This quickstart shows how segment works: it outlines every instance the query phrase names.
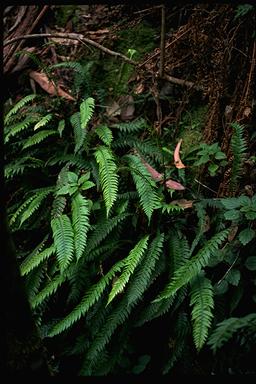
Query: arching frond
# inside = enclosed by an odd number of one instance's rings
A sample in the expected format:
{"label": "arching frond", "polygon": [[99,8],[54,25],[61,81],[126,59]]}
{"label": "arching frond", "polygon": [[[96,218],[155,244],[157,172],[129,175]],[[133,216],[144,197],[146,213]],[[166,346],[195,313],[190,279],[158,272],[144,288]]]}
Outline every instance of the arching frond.
{"label": "arching frond", "polygon": [[25,130],[38,120],[33,117],[29,116],[22,121],[17,123],[10,127],[4,137],[4,142],[5,144],[9,142],[10,138],[15,136]]}
{"label": "arching frond", "polygon": [[147,247],[148,240],[149,236],[147,235],[138,242],[135,246],[130,252],[128,256],[124,259],[123,270],[121,274],[116,280],[109,295],[107,304],[109,304],[114,298],[118,293],[122,292],[129,280],[136,267],[140,261]]}
{"label": "arching frond", "polygon": [[48,122],[52,120],[53,116],[52,114],[48,114],[42,118],[34,127],[34,131],[41,127],[45,126]]}
{"label": "arching frond", "polygon": [[175,294],[177,291],[179,289],[193,279],[208,263],[212,254],[217,250],[220,244],[227,238],[229,233],[229,229],[226,229],[215,235],[209,240],[206,243],[199,251],[199,252],[174,272],[174,274],[170,282],[155,300],[156,302],[165,298],[167,298]]}
{"label": "arching frond", "polygon": [[58,334],[69,328],[85,314],[96,301],[98,301],[107,286],[112,280],[116,273],[120,271],[120,270],[123,265],[123,259],[114,265],[106,275],[101,278],[98,282],[89,288],[83,297],[81,301],[74,310],[70,312],[67,316],[55,325],[50,331],[48,335],[49,337],[53,337],[53,336]]}
{"label": "arching frond", "polygon": [[126,122],[116,123],[112,125],[112,127],[122,132],[127,133],[136,133],[143,130],[148,129],[148,125],[144,118],[139,118],[137,119],[136,119],[131,122]]}
{"label": "arching frond", "polygon": [[256,316],[255,312],[245,316],[241,318],[231,317],[219,323],[216,328],[209,337],[208,344],[215,354],[218,349],[222,347],[224,343],[228,342],[237,331],[243,329],[250,329],[255,335],[256,329]]}
{"label": "arching frond", "polygon": [[32,308],[35,308],[39,305],[44,302],[45,299],[54,294],[61,285],[66,281],[67,277],[66,273],[55,277],[38,293],[30,300],[30,303]]}
{"label": "arching frond", "polygon": [[5,178],[10,180],[11,179],[17,175],[19,175],[23,174],[25,170],[33,168],[39,168],[43,167],[44,163],[44,162],[39,159],[28,157],[24,157],[17,160],[15,160],[6,165],[4,169],[4,174]]}
{"label": "arching frond", "polygon": [[74,249],[74,235],[70,219],[67,215],[63,214],[63,215],[53,218],[52,217],[51,224],[52,230],[53,232],[54,244],[56,248],[57,258],[59,265],[61,273],[67,268],[71,261],[73,257]]}
{"label": "arching frond", "polygon": [[233,159],[232,163],[230,183],[230,191],[234,191],[237,185],[238,181],[241,176],[243,168],[243,166],[245,158],[245,153],[247,149],[247,145],[246,141],[244,137],[244,127],[236,122],[235,122],[231,124],[231,125],[234,131],[231,140],[231,147],[233,155]]}
{"label": "arching frond", "polygon": [[50,136],[55,135],[58,133],[54,130],[43,130],[39,132],[28,138],[23,146],[23,149],[27,148],[40,143],[44,140]]}
{"label": "arching frond", "polygon": [[198,274],[191,282],[191,291],[190,306],[192,306],[193,337],[196,348],[198,351],[202,348],[206,341],[213,316],[212,310],[214,306],[213,295],[213,290],[212,285],[210,280],[206,278],[203,274]]}
{"label": "arching frond", "polygon": [[118,176],[116,172],[117,168],[116,163],[115,165],[114,157],[110,149],[104,146],[99,146],[94,154],[97,162],[99,166],[99,172],[101,185],[103,192],[103,196],[106,208],[107,216],[108,218],[109,212],[115,201],[117,197],[118,185]]}
{"label": "arching frond", "polygon": [[35,94],[30,94],[32,95],[28,95],[23,98],[12,107],[6,115],[4,120],[4,124],[8,124],[9,121],[11,116],[15,114],[27,104],[29,103],[37,97],[37,95]]}
{"label": "arching frond", "polygon": [[70,121],[73,128],[74,134],[75,144],[75,148],[74,150],[75,154],[81,149],[84,143],[86,136],[86,132],[87,134],[86,128],[82,128],[81,123],[81,119],[80,114],[81,113],[77,112],[70,117]]}
{"label": "arching frond", "polygon": [[128,305],[134,303],[138,300],[143,298],[143,294],[151,282],[150,280],[157,261],[159,259],[163,246],[164,238],[164,234],[158,234],[153,240],[150,244],[147,251],[145,253],[141,262],[136,269],[130,281],[130,283],[127,289],[127,293]]}
{"label": "arching frond", "polygon": [[85,129],[89,121],[92,117],[94,110],[95,106],[94,99],[91,97],[89,97],[80,104],[80,115],[81,121],[80,119],[81,128],[84,129]]}
{"label": "arching frond", "polygon": [[48,195],[54,191],[54,187],[46,187],[48,188],[43,188],[37,191],[37,192],[34,196],[33,194],[33,198],[29,205],[23,213],[20,220],[20,226],[36,212],[34,211],[37,211],[44,200]]}
{"label": "arching frond", "polygon": [[51,246],[47,248],[40,252],[36,253],[33,252],[32,255],[27,256],[27,257],[22,263],[20,267],[22,276],[27,274],[30,272],[40,264],[44,261],[46,260],[55,253],[55,247],[56,246],[52,245]]}
{"label": "arching frond", "polygon": [[85,248],[87,239],[87,233],[90,227],[89,220],[89,202],[78,192],[72,199],[71,209],[72,213],[72,222],[74,233],[74,239],[75,253],[78,261],[81,256]]}
{"label": "arching frond", "polygon": [[138,157],[133,155],[127,155],[126,158],[130,167],[132,176],[138,192],[143,210],[150,221],[154,209],[156,209],[159,205],[159,198],[155,189],[155,183],[151,177],[151,176]]}
{"label": "arching frond", "polygon": [[52,204],[51,215],[52,218],[54,218],[58,217],[62,215],[66,206],[67,200],[65,196],[59,195],[57,196],[55,196]]}
{"label": "arching frond", "polygon": [[111,132],[110,128],[105,125],[100,125],[96,127],[95,131],[99,137],[103,142],[105,145],[110,146],[111,143],[113,139],[112,130]]}

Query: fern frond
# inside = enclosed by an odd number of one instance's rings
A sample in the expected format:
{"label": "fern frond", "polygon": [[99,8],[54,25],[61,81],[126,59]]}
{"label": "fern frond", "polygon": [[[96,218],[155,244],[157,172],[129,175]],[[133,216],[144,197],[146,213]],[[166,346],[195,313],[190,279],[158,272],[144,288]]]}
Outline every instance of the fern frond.
{"label": "fern frond", "polygon": [[72,224],[74,232],[74,237],[75,253],[78,261],[81,256],[85,248],[87,239],[87,233],[90,228],[89,219],[89,202],[78,192],[72,199],[71,207],[72,215]]}
{"label": "fern frond", "polygon": [[122,292],[124,288],[128,282],[136,267],[140,261],[147,247],[148,239],[149,239],[149,235],[147,235],[138,242],[135,246],[130,252],[128,256],[124,259],[124,265],[123,270],[121,274],[117,279],[113,285],[113,286],[108,298],[107,305],[115,298],[118,293]]}
{"label": "fern frond", "polygon": [[31,196],[18,208],[14,214],[12,214],[10,219],[9,222],[10,227],[13,227],[15,223],[16,223],[18,219],[22,214],[26,208],[34,199],[34,195],[32,196]]}
{"label": "fern frond", "polygon": [[48,122],[52,120],[53,116],[52,114],[48,114],[42,118],[34,127],[34,131],[41,127],[45,126]]}
{"label": "fern frond", "polygon": [[115,264],[106,275],[101,278],[98,282],[88,289],[81,301],[74,310],[70,312],[67,316],[55,325],[50,331],[48,335],[50,338],[60,333],[69,328],[83,316],[86,315],[85,314],[96,301],[98,301],[107,286],[112,280],[116,273],[120,271],[120,270],[123,265],[123,260],[121,260]]}
{"label": "fern frond", "polygon": [[22,158],[14,161],[8,164],[4,167],[4,175],[6,179],[11,179],[15,176],[18,175],[22,175],[27,168],[39,168],[43,167],[44,163],[44,162],[39,159],[37,159],[29,157],[24,157]]}
{"label": "fern frond", "polygon": [[25,276],[25,290],[28,297],[29,303],[30,301],[30,304],[34,297],[38,294],[40,287],[41,286],[45,276],[45,269],[42,265],[39,267],[37,267],[31,271],[28,275]]}
{"label": "fern frond", "polygon": [[59,265],[61,273],[67,268],[71,261],[73,256],[74,250],[74,235],[72,227],[71,222],[68,216],[65,214],[52,219],[51,221],[52,233],[53,231],[54,244],[56,248],[57,258]]}
{"label": "fern frond", "polygon": [[218,248],[221,243],[227,238],[229,233],[229,229],[225,229],[219,233],[214,235],[211,239],[207,241],[205,245],[200,249],[198,253],[189,260],[183,265],[175,271],[173,276],[170,282],[155,300],[156,302],[169,297],[173,295],[182,287],[186,284],[202,270],[208,263],[211,257]]}
{"label": "fern frond", "polygon": [[20,267],[21,273],[22,277],[30,272],[40,264],[44,261],[46,260],[55,253],[55,247],[56,246],[52,245],[51,246],[38,253],[33,252],[32,255],[27,256],[27,257],[22,263]]}
{"label": "fern frond", "polygon": [[73,128],[74,134],[75,145],[75,149],[74,150],[75,154],[81,149],[84,143],[86,136],[86,134],[87,132],[85,128],[82,128],[81,123],[81,119],[80,114],[81,113],[77,112],[70,117],[70,121]]}
{"label": "fern frond", "polygon": [[4,122],[5,125],[7,125],[9,121],[11,116],[15,114],[27,104],[36,98],[38,96],[35,94],[31,94],[26,96],[20,100],[18,101],[20,102],[16,103],[14,107],[10,109],[10,110],[5,117]]}
{"label": "fern frond", "polygon": [[128,163],[130,167],[132,176],[138,192],[143,210],[150,221],[154,209],[156,209],[159,205],[159,197],[155,189],[155,183],[147,170],[143,165],[138,157],[133,155],[127,155]]}
{"label": "fern frond", "polygon": [[81,118],[80,122],[82,129],[85,129],[89,121],[92,117],[94,111],[95,105],[94,99],[91,97],[89,97],[80,104],[80,118]]}
{"label": "fern frond", "polygon": [[111,143],[113,139],[112,131],[105,125],[101,125],[96,127],[95,131],[100,139],[102,140],[105,145],[110,146]]}
{"label": "fern frond", "polygon": [[224,320],[225,321],[220,322],[210,336],[207,344],[208,344],[215,354],[217,350],[223,346],[224,342],[225,343],[232,338],[233,335],[239,330],[244,328],[248,328],[252,327],[254,335],[256,331],[256,316],[255,312],[250,314],[245,316],[241,318],[232,317]]}
{"label": "fern frond", "polygon": [[54,130],[43,130],[39,132],[38,132],[32,136],[27,139],[22,149],[24,149],[40,143],[47,138],[52,135],[56,135],[58,133]]}
{"label": "fern frond", "polygon": [[37,191],[37,193],[33,196],[33,200],[31,201],[29,205],[23,213],[20,220],[20,226],[27,220],[38,210],[42,203],[48,195],[54,191],[54,187],[46,187],[48,188],[43,188]]}
{"label": "fern frond", "polygon": [[103,220],[99,221],[92,232],[88,234],[86,250],[85,251],[84,257],[88,260],[90,260],[90,253],[97,248],[104,239],[110,234],[112,230],[126,218],[130,215],[125,213],[121,215],[118,215],[109,219],[104,218]]}
{"label": "fern frond", "polygon": [[51,218],[55,218],[61,216],[63,213],[66,206],[67,200],[65,196],[59,195],[60,196],[55,196],[55,197],[52,204],[51,214]]}
{"label": "fern frond", "polygon": [[193,337],[196,348],[199,351],[203,346],[207,340],[209,328],[210,328],[213,315],[212,311],[214,306],[213,295],[213,290],[212,285],[210,280],[206,278],[203,274],[199,274],[191,281],[191,293],[190,304],[193,308],[192,311]]}
{"label": "fern frond", "polygon": [[49,164],[50,165],[60,164],[64,163],[76,166],[80,169],[85,170],[87,170],[89,167],[89,162],[82,157],[78,155],[70,154],[59,154],[61,155],[56,155],[50,159],[48,160],[47,165]]}
{"label": "fern frond", "polygon": [[164,234],[158,234],[153,240],[150,244],[147,251],[142,260],[140,264],[137,268],[134,274],[127,289],[127,293],[128,305],[137,302],[137,300],[143,298],[143,294],[151,282],[150,280],[156,263],[160,256],[163,247],[164,239]]}
{"label": "fern frond", "polygon": [[127,133],[136,133],[143,130],[148,129],[148,126],[146,121],[142,118],[137,118],[139,119],[136,119],[131,122],[124,122],[113,124],[112,127],[117,129],[122,132]]}
{"label": "fern frond", "polygon": [[196,232],[196,237],[195,237],[191,246],[191,255],[198,244],[201,239],[204,232],[206,221],[206,211],[204,205],[205,204],[197,203],[194,205],[197,215],[198,219],[198,228]]}
{"label": "fern frond", "polygon": [[230,182],[230,189],[233,193],[237,185],[238,181],[241,176],[243,168],[243,166],[245,158],[245,153],[247,149],[247,144],[245,139],[244,138],[244,127],[236,122],[235,122],[231,124],[231,125],[234,131],[231,140],[231,147],[233,155],[233,159],[231,171]]}
{"label": "fern frond", "polygon": [[177,230],[172,230],[170,233],[169,238],[169,242],[170,258],[172,266],[172,273],[178,269],[186,263],[190,256],[190,250],[188,242],[184,234]]}
{"label": "fern frond", "polygon": [[4,143],[6,144],[9,142],[10,138],[15,136],[17,135],[28,128],[29,127],[38,120],[30,116],[29,115],[26,119],[21,122],[15,124],[9,129],[4,138]]}
{"label": "fern frond", "polygon": [[45,299],[54,294],[61,285],[65,282],[67,278],[67,274],[62,274],[55,277],[38,293],[30,300],[31,307],[34,309],[35,308],[39,305],[43,303]]}
{"label": "fern frond", "polygon": [[115,201],[117,197],[118,185],[118,176],[116,172],[117,168],[116,163],[115,165],[114,157],[110,149],[104,146],[99,146],[94,154],[97,162],[99,166],[99,172],[101,185],[103,192],[103,196],[106,208],[107,216],[108,218],[109,212]]}

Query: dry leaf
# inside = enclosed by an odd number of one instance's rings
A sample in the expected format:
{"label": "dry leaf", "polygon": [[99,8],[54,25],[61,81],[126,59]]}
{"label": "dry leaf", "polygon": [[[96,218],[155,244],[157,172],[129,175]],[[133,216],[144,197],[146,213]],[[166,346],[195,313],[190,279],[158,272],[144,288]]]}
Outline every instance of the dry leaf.
{"label": "dry leaf", "polygon": [[141,83],[137,85],[134,91],[135,94],[140,94],[144,91],[145,87],[143,83]]}
{"label": "dry leaf", "polygon": [[180,200],[175,200],[171,201],[170,205],[171,204],[177,205],[185,209],[190,208],[192,208],[193,204],[193,200],[179,199]]}
{"label": "dry leaf", "polygon": [[67,93],[59,86],[55,86],[53,82],[54,81],[49,80],[49,79],[46,74],[37,72],[32,70],[29,74],[30,77],[41,86],[42,90],[43,89],[52,96],[56,96],[57,95],[63,97],[68,100],[75,101],[75,100],[72,96]]}
{"label": "dry leaf", "polygon": [[115,101],[113,101],[111,100],[107,106],[106,108],[106,112],[109,117],[113,117],[121,114],[121,109],[119,104]]}
{"label": "dry leaf", "polygon": [[142,158],[141,159],[142,161],[145,166],[151,175],[154,180],[158,181],[162,180],[163,175],[158,172],[152,167]]}
{"label": "dry leaf", "polygon": [[238,230],[238,226],[232,226],[228,235],[228,241],[231,242],[232,242],[235,237]]}
{"label": "dry leaf", "polygon": [[250,116],[252,112],[251,108],[250,107],[246,107],[243,112],[243,116],[246,118],[250,117]]}
{"label": "dry leaf", "polygon": [[182,139],[180,139],[174,151],[174,163],[176,168],[181,169],[186,167],[182,162],[180,158],[179,151],[180,151],[180,147],[182,142]]}
{"label": "dry leaf", "polygon": [[178,190],[185,190],[185,187],[181,184],[177,182],[172,180],[173,179],[170,179],[165,182],[166,187],[171,189]]}
{"label": "dry leaf", "polygon": [[130,95],[126,95],[128,96],[121,96],[119,100],[119,102],[121,105],[121,120],[125,121],[127,120],[131,120],[134,116],[135,109],[134,104],[134,100],[132,96]]}

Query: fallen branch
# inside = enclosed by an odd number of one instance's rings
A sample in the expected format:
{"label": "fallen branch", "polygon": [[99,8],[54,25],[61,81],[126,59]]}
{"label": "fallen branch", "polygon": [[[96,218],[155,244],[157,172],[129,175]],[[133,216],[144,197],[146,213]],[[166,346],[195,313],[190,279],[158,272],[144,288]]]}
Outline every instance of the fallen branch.
{"label": "fallen branch", "polygon": [[175,84],[185,86],[189,88],[192,88],[196,90],[203,90],[203,87],[199,86],[201,85],[196,85],[195,83],[185,80],[170,76],[166,74],[165,73],[162,77],[162,79],[163,79]]}
{"label": "fallen branch", "polygon": [[83,43],[86,43],[91,45],[99,49],[108,54],[113,56],[122,58],[122,59],[130,64],[135,65],[139,64],[138,63],[130,59],[124,55],[120,53],[111,50],[101,45],[90,39],[83,37],[84,36],[80,34],[70,33],[43,33],[41,34],[36,34],[24,35],[5,41],[4,40],[3,46],[6,46],[20,40],[35,38],[41,38],[46,37],[50,38],[52,37],[57,38],[61,38],[61,39],[65,38],[73,40],[77,40]]}

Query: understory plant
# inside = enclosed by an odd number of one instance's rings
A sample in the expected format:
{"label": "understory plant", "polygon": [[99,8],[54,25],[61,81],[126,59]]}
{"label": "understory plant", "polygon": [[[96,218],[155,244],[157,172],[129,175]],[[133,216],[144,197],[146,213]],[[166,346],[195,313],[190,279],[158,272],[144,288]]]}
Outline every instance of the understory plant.
{"label": "understory plant", "polygon": [[[255,197],[243,196],[221,199],[199,196],[195,201],[193,192],[197,187],[189,177],[189,168],[181,174],[173,165],[173,159],[161,148],[166,147],[174,149],[174,143],[165,143],[155,136],[145,119],[140,117],[128,122],[110,123],[96,119],[98,113],[93,96],[81,99],[69,115],[62,116],[40,96],[32,94],[23,98],[6,113],[4,121],[5,167],[8,219],[28,297],[42,337],[59,365],[57,369],[62,372],[63,362],[75,357],[77,364],[77,374],[86,376],[125,373],[138,373],[152,371],[157,361],[157,372],[163,374],[172,373],[177,367],[188,372],[193,370],[195,359],[199,364],[202,357],[223,348],[233,335],[241,335],[232,342],[241,347],[255,330],[254,298],[247,298],[246,291],[255,289],[255,227],[253,221],[255,217]],[[153,348],[149,339],[145,350],[138,348],[138,341],[133,339],[132,334],[152,336],[146,333],[147,324],[153,325],[160,321],[165,344]],[[243,159],[236,144],[243,131],[240,127],[234,131],[233,143],[236,159],[232,172],[232,189],[238,181]],[[214,145],[214,153],[204,146],[199,154],[202,163],[203,150],[218,160],[224,159],[224,154]],[[179,190],[170,190],[164,180],[172,177],[186,186]],[[219,367],[215,357],[208,370],[225,372],[225,367]],[[165,179],[154,178],[145,164],[162,173]],[[158,361],[157,353],[165,350],[164,358]],[[184,199],[192,203],[188,206],[184,205]],[[248,312],[245,304],[249,301]]]}

